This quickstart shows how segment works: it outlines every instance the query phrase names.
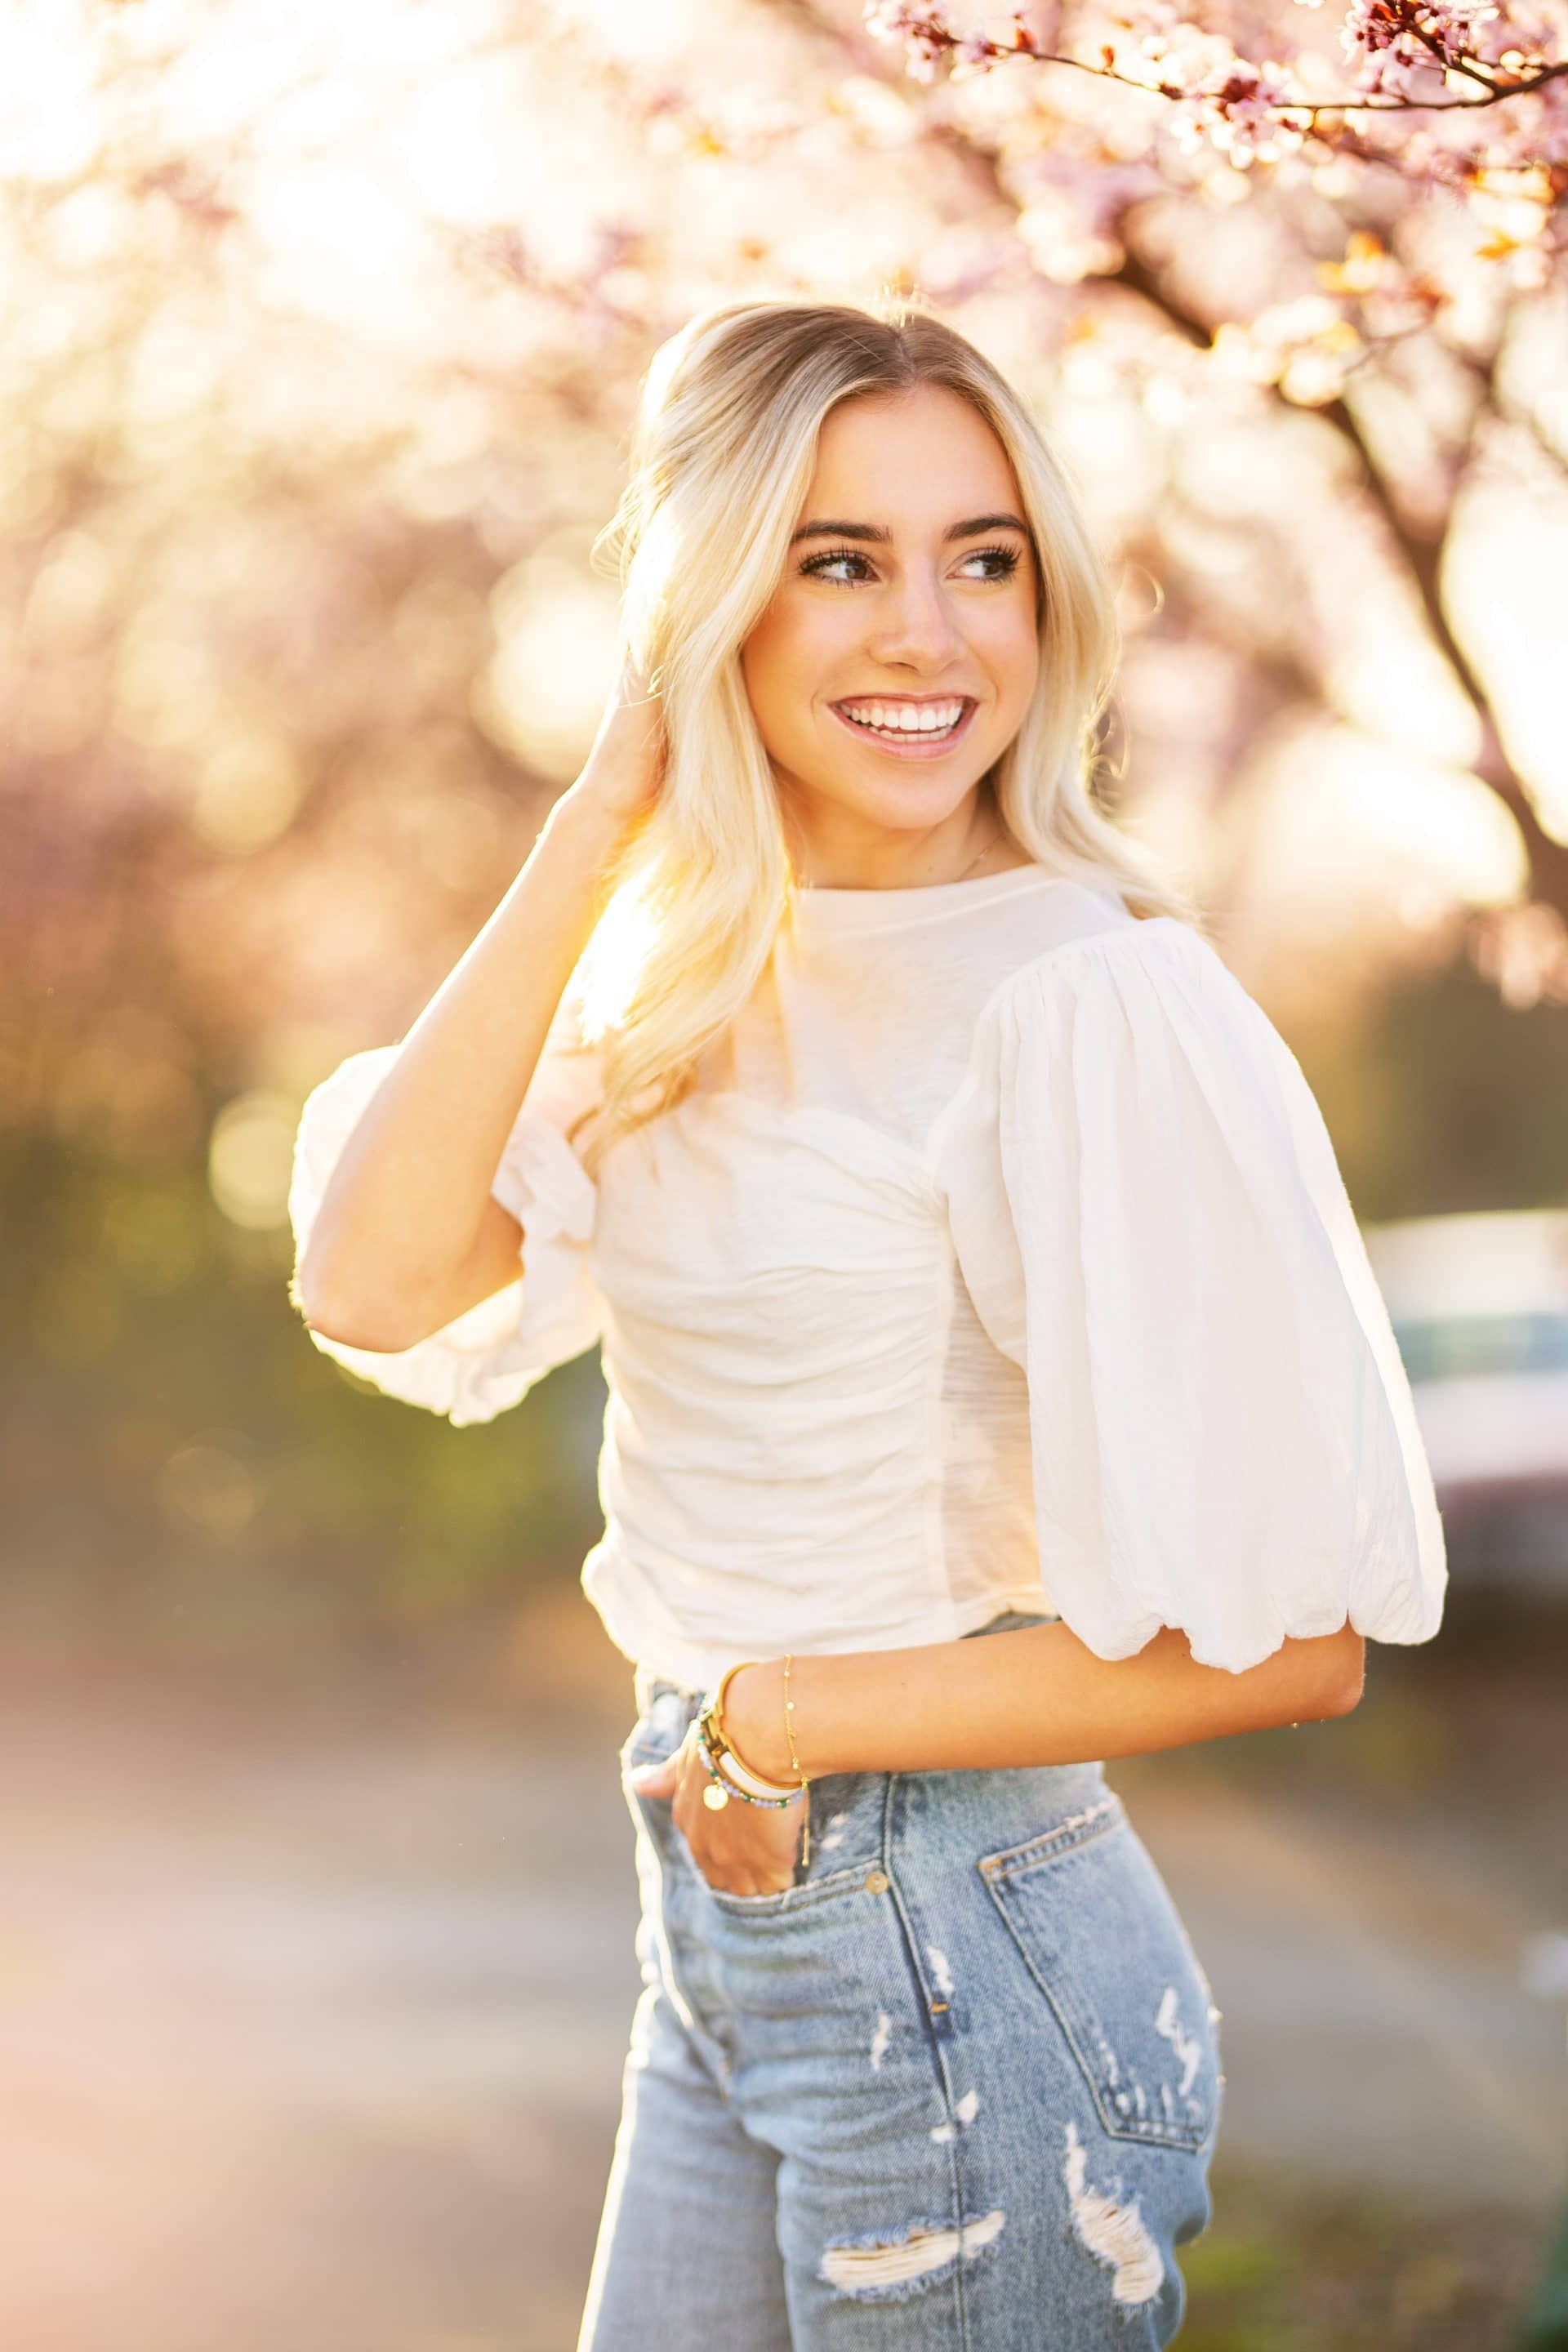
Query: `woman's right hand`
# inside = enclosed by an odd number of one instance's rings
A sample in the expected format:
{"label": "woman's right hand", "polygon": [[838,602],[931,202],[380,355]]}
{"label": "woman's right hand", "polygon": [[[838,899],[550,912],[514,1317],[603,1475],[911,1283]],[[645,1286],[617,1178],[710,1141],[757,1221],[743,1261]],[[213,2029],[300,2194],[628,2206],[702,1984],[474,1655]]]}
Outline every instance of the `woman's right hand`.
{"label": "woman's right hand", "polygon": [[646,815],[657,802],[664,781],[668,747],[661,698],[652,690],[627,651],[582,772],[562,799],[574,806],[592,807],[597,814],[627,827]]}

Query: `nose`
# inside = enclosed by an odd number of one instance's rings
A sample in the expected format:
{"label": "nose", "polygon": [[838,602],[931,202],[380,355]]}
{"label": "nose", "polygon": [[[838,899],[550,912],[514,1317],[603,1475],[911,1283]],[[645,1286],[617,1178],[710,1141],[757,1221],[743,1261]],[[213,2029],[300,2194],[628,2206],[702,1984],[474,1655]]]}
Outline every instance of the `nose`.
{"label": "nose", "polygon": [[911,565],[879,604],[877,624],[868,642],[868,653],[888,667],[906,668],[922,675],[936,675],[948,667],[963,644],[951,608],[935,572]]}

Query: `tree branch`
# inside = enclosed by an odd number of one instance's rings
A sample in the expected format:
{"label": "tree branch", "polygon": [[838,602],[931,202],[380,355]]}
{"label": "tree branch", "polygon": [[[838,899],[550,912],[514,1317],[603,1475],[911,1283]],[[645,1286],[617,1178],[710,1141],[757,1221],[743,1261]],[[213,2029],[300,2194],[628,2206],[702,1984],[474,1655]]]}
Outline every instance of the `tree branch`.
{"label": "tree branch", "polygon": [[[1435,536],[1422,533],[1398,508],[1353,412],[1342,397],[1314,410],[1353,453],[1362,481],[1417,593],[1429,630],[1478,717],[1482,746],[1474,769],[1508,807],[1523,836],[1534,893],[1568,912],[1568,845],[1555,840],[1542,826],[1523,781],[1506,752],[1488,688],[1449,623],[1438,585],[1447,527]],[[1205,352],[1213,346],[1214,327],[1192,310],[1136,252],[1127,234],[1129,207],[1117,225],[1125,258],[1120,268],[1095,281],[1132,292],[1191,346]],[[991,196],[1016,215],[1018,207],[1005,184],[995,152],[951,121],[927,130],[983,177]],[[823,16],[816,0],[766,0],[810,26],[838,48],[860,48]],[[1300,413],[1275,386],[1267,388],[1280,408]]]}
{"label": "tree branch", "polygon": [[[1281,116],[1381,112],[1437,111],[1483,108],[1535,91],[1568,71],[1568,59],[1548,64],[1531,74],[1502,82],[1481,71],[1481,61],[1468,51],[1447,51],[1418,23],[1412,21],[1406,29],[1427,47],[1442,68],[1477,81],[1485,94],[1479,97],[1418,99],[1397,93],[1349,94],[1316,102],[1258,97],[1258,68],[1242,58],[1226,89],[1215,90],[1147,80],[1119,71],[1111,61],[1115,51],[1104,47],[1098,61],[1039,48],[1021,24],[1015,41],[1004,44],[982,36],[963,36],[949,27],[938,11],[921,15],[910,9],[909,32],[915,46],[927,57],[958,53],[963,64],[982,69],[1012,62],[1063,66],[1172,101],[1210,100],[1224,102],[1245,99]],[[903,28],[895,26],[877,37],[894,40]]]}

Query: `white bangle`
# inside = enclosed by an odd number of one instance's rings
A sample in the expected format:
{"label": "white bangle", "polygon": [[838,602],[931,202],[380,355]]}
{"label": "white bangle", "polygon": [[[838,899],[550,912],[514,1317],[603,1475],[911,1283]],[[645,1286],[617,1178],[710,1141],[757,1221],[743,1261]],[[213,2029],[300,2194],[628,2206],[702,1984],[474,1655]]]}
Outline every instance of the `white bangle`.
{"label": "white bangle", "polygon": [[743,1765],[733,1748],[730,1748],[716,1759],[717,1768],[722,1776],[742,1791],[755,1796],[771,1799],[788,1797],[793,1799],[802,1793],[799,1784],[779,1784],[770,1782]]}
{"label": "white bangle", "polygon": [[721,1744],[721,1752],[711,1755],[712,1765],[738,1793],[775,1803],[782,1800],[793,1801],[803,1792],[804,1783],[773,1783],[746,1766],[722,1730],[722,1706],[727,1682],[742,1665],[758,1662],[741,1658],[727,1665],[704,1694],[698,1713],[698,1722],[713,1708],[715,1716],[714,1728]]}

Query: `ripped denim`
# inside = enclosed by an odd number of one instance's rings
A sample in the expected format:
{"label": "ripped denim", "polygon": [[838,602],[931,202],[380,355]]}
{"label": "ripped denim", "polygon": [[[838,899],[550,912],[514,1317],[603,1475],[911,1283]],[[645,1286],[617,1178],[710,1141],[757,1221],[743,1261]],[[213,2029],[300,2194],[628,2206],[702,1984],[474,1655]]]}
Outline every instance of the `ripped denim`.
{"label": "ripped denim", "polygon": [[[709,1886],[664,1801],[626,1791],[637,1832],[641,1986],[624,2074],[622,2112],[577,2352],[1149,2352],[1175,2339],[1186,2299],[1174,2250],[1205,2229],[1224,2079],[1211,1990],[1168,1891],[1098,1762],[1062,1767],[827,1777],[811,1784],[811,1861],[783,1893],[738,1896]],[[621,1753],[623,1773],[678,1748],[701,1694],[639,1676],[637,1721]],[[1047,1620],[1008,1612],[978,1631],[989,1634]]]}

